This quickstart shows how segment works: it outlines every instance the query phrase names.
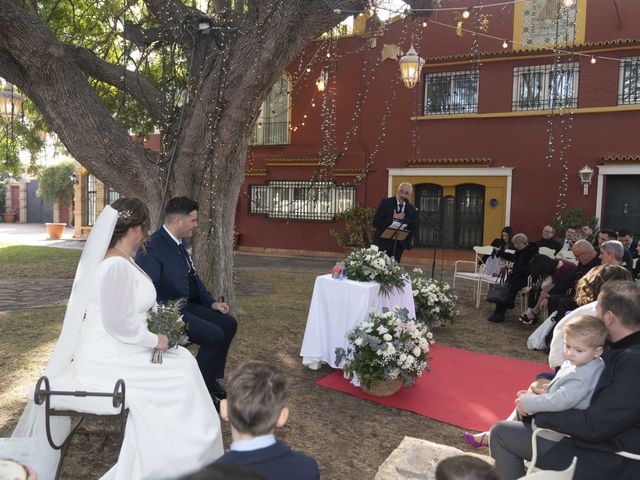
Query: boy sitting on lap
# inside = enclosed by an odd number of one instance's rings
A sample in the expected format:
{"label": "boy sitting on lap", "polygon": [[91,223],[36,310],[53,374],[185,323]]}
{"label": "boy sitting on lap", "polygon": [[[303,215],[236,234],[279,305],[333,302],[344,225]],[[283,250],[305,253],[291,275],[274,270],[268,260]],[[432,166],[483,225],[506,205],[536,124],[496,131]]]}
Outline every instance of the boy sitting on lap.
{"label": "boy sitting on lap", "polygon": [[262,473],[272,480],[286,479],[291,480],[305,480],[320,479],[319,470],[315,459],[300,452],[293,451],[286,445],[274,437],[275,427],[283,427],[288,419],[289,409],[284,405],[287,395],[287,381],[285,375],[275,367],[263,362],[245,362],[234,371],[227,383],[227,399],[221,401],[220,414],[223,419],[230,422],[233,441],[229,451],[214,463],[237,464]]}

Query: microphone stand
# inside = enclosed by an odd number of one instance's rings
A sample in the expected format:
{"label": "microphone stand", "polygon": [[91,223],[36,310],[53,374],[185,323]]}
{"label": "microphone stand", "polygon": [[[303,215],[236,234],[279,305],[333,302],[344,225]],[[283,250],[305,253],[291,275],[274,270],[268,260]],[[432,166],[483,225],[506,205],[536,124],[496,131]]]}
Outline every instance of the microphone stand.
{"label": "microphone stand", "polygon": [[[416,210],[421,221],[425,220],[429,227],[430,227],[437,232],[441,244],[443,239],[455,250],[459,249],[453,240],[448,237],[439,226],[435,225],[426,213],[416,208]],[[431,278],[433,279],[435,275],[436,255],[438,246],[434,245],[433,248],[433,254],[432,263]],[[442,268],[441,270],[441,277],[442,275]],[[445,247],[439,247],[443,249]]]}

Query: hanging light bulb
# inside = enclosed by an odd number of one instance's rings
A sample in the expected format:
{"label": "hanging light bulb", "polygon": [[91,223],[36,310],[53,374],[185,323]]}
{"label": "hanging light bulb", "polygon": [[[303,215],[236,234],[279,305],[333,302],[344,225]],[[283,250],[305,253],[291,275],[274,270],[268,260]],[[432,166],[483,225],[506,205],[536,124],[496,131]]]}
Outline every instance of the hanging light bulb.
{"label": "hanging light bulb", "polygon": [[597,63],[597,60],[595,56],[593,55],[592,54],[590,61],[591,64],[593,64]]}
{"label": "hanging light bulb", "polygon": [[468,19],[470,16],[472,7],[471,6],[469,7],[463,11],[462,16],[463,19]]}
{"label": "hanging light bulb", "polygon": [[399,60],[399,65],[401,72],[401,77],[407,88],[413,88],[418,81],[425,62],[421,57],[419,57],[412,44],[410,48]]}
{"label": "hanging light bulb", "polygon": [[575,1],[576,0],[562,0],[562,6],[565,8],[570,8],[574,5]]}
{"label": "hanging light bulb", "polygon": [[328,81],[328,73],[326,69],[323,69],[320,74],[320,75],[316,81],[316,86],[318,91],[320,92],[324,92]]}
{"label": "hanging light bulb", "polygon": [[425,21],[422,22],[422,27],[425,28],[427,27],[427,22]]}
{"label": "hanging light bulb", "polygon": [[506,49],[507,47],[508,49],[508,43],[507,39],[504,39],[502,46],[502,48]]}

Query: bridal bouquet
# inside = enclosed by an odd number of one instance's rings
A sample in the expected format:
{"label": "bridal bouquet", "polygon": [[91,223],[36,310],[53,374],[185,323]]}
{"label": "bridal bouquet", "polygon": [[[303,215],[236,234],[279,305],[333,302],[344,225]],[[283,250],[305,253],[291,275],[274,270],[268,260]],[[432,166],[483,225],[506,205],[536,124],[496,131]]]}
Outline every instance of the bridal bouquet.
{"label": "bridal bouquet", "polygon": [[433,335],[424,324],[409,318],[407,309],[396,307],[393,311],[389,310],[382,313],[371,309],[369,321],[365,321],[346,334],[350,345],[346,350],[341,348],[336,348],[336,364],[340,365],[345,360],[343,371],[351,379],[356,374],[363,389],[370,389],[375,383],[399,380],[408,385],[413,383],[427,368],[427,355],[430,345],[433,341]]}
{"label": "bridal bouquet", "polygon": [[374,281],[380,284],[380,293],[387,295],[394,289],[400,289],[404,287],[403,271],[398,263],[383,252],[379,251],[377,246],[373,245],[368,248],[359,249],[349,254],[345,260],[347,279],[364,282]]}
{"label": "bridal bouquet", "polygon": [[[170,301],[165,304],[156,305],[149,311],[148,318],[148,328],[153,333],[167,335],[169,343],[169,348],[173,348],[179,345],[185,345],[188,341],[188,337],[185,331],[185,324],[182,318],[181,309],[186,302],[183,298],[177,301]],[[162,363],[162,351],[156,348],[153,352],[151,363]]]}
{"label": "bridal bouquet", "polygon": [[421,268],[414,268],[412,278],[412,291],[415,304],[417,320],[425,323],[430,328],[440,326],[448,322],[452,322],[458,313],[457,306],[458,296],[448,283],[431,279],[426,279]]}

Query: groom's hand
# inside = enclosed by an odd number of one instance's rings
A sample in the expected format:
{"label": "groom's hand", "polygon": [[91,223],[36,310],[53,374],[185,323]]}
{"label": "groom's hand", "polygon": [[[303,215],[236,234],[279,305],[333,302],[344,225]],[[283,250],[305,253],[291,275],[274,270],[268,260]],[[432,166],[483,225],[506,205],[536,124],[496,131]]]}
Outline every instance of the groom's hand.
{"label": "groom's hand", "polygon": [[222,302],[216,302],[211,305],[211,309],[217,310],[224,314],[228,313],[230,309],[229,307],[226,303]]}

